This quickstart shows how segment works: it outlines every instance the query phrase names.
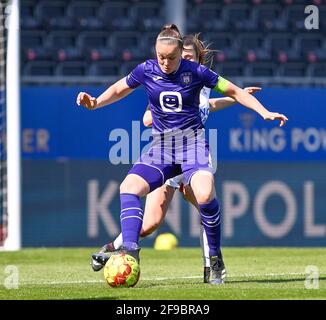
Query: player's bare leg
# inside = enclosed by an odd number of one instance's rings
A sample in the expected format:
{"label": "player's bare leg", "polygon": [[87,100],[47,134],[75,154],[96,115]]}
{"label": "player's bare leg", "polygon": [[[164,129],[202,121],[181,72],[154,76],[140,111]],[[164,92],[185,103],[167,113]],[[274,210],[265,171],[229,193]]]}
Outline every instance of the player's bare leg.
{"label": "player's bare leg", "polygon": [[174,188],[165,184],[147,195],[146,200],[144,216],[142,229],[140,235],[141,237],[145,237],[149,235],[155,231],[161,224],[164,219],[170,203],[172,199],[175,192],[175,188]]}

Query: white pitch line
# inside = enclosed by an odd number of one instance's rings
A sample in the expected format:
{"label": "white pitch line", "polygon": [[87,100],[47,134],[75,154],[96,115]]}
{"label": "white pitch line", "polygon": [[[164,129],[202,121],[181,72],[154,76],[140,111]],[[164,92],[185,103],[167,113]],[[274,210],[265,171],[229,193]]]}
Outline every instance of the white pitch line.
{"label": "white pitch line", "polygon": [[[63,281],[39,281],[35,282],[23,281],[20,282],[21,285],[57,285],[72,284],[95,283],[102,283],[106,281],[102,280],[97,280],[93,279],[91,280],[85,280]],[[300,276],[298,275],[305,276],[305,273],[268,273],[266,274],[253,274],[227,275],[227,278],[234,278],[257,277],[272,277],[289,276],[293,275]],[[141,281],[165,281],[169,280],[188,279],[195,279],[202,278],[202,276],[184,276],[182,277],[167,277],[145,278],[140,278]]]}

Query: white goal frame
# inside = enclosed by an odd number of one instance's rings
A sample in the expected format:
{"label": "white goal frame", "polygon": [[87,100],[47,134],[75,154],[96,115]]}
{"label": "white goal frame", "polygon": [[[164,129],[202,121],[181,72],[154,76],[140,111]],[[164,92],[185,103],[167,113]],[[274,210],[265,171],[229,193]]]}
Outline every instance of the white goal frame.
{"label": "white goal frame", "polygon": [[5,26],[7,29],[7,36],[6,87],[6,95],[7,143],[7,208],[8,212],[7,229],[7,237],[4,243],[4,250],[19,250],[21,247],[21,137],[20,114],[20,48],[19,2],[19,0],[9,0],[5,12],[6,19]]}

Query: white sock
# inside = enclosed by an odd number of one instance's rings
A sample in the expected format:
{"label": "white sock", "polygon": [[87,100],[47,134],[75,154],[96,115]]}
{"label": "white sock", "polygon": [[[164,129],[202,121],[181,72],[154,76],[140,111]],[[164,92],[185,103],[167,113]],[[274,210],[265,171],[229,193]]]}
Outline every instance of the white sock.
{"label": "white sock", "polygon": [[200,227],[200,242],[202,250],[202,254],[204,267],[210,267],[209,250],[209,248],[206,233],[204,228],[201,224]]}
{"label": "white sock", "polygon": [[[113,242],[113,245],[116,250],[120,249],[123,243],[122,234],[123,233],[120,233]],[[144,237],[140,237],[140,240],[144,239]]]}
{"label": "white sock", "polygon": [[122,245],[123,244],[122,233],[120,233],[113,242],[114,247],[116,250],[120,249],[120,248]]}

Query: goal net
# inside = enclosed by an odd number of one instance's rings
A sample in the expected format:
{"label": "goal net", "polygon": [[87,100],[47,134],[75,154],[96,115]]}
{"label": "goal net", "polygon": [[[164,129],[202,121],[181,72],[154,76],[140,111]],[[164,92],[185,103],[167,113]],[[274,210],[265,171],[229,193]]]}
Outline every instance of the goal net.
{"label": "goal net", "polygon": [[6,61],[7,36],[7,32],[5,26],[5,9],[8,1],[1,0],[0,5],[0,246],[3,246],[5,240],[7,236],[8,215],[7,204],[7,157],[6,138],[7,136],[6,131],[7,127],[6,122]]}

